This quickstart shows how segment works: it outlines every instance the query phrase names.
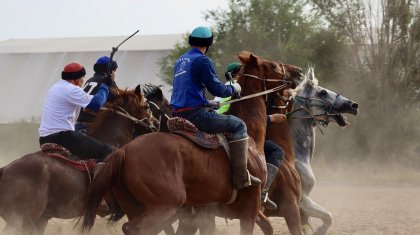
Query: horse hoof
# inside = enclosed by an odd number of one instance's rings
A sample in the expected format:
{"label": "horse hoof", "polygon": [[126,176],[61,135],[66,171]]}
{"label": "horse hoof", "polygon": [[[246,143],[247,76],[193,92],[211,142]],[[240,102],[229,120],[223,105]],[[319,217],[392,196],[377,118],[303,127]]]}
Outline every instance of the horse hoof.
{"label": "horse hoof", "polygon": [[312,229],[310,225],[308,224],[304,224],[306,225],[302,225],[302,230],[304,235],[313,235]]}
{"label": "horse hoof", "polygon": [[314,235],[325,235],[327,232],[327,228],[320,227],[315,231]]}

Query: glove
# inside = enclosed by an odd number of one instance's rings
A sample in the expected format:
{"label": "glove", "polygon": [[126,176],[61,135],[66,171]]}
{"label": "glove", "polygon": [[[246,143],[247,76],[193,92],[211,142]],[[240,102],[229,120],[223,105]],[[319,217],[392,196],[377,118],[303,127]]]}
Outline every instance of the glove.
{"label": "glove", "polygon": [[230,86],[233,86],[234,90],[235,93],[240,94],[241,90],[241,86],[237,83],[234,83]]}
{"label": "glove", "polygon": [[105,84],[110,88],[113,83],[113,81],[110,76],[106,76],[103,81],[104,85]]}
{"label": "glove", "polygon": [[220,103],[218,101],[212,100],[207,100],[208,102],[208,106],[211,107],[219,108],[220,107]]}
{"label": "glove", "polygon": [[282,114],[271,114],[273,115],[269,115],[270,119],[270,122],[273,123],[279,123],[283,122],[287,119],[286,115]]}

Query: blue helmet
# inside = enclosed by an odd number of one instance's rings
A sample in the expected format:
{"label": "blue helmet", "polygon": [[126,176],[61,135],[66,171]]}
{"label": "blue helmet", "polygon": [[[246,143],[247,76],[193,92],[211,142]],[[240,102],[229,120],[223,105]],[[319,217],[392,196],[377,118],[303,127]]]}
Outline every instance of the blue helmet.
{"label": "blue helmet", "polygon": [[[98,59],[94,65],[94,71],[100,73],[105,73],[107,72],[108,64],[110,61],[110,57],[106,56],[105,56],[98,58]],[[116,70],[118,67],[118,65],[116,61],[112,61],[111,66],[111,70]]]}
{"label": "blue helmet", "polygon": [[189,37],[189,44],[192,46],[204,46],[208,47],[212,45],[213,39],[213,35],[211,31],[208,27],[196,27],[192,32]]}

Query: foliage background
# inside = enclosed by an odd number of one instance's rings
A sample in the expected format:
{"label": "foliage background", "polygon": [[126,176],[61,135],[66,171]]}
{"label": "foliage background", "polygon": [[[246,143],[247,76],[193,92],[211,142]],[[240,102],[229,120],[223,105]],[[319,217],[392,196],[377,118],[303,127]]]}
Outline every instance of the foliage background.
{"label": "foliage background", "polygon": [[[342,163],[346,165],[358,165],[372,163],[377,167],[391,164],[416,169],[420,168],[420,126],[418,120],[420,116],[420,19],[419,1],[410,0],[251,0],[229,0],[229,10],[216,9],[205,12],[205,18],[212,23],[215,41],[208,55],[215,63],[220,79],[227,64],[237,60],[235,56],[237,52],[244,50],[250,51],[266,59],[276,60],[302,67],[315,66],[316,75],[320,81],[320,85],[335,91],[359,103],[360,114],[356,117],[348,117],[352,125],[344,130],[332,124],[326,130],[326,137],[318,136],[316,148],[316,158],[332,166]],[[162,59],[160,76],[171,85],[173,65],[176,59],[190,48],[186,34],[184,42],[179,44],[168,57]]]}

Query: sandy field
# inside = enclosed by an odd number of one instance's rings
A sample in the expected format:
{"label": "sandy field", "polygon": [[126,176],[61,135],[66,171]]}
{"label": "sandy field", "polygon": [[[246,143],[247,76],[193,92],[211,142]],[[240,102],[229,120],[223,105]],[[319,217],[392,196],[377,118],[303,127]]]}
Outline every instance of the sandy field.
{"label": "sandy field", "polygon": [[[352,163],[335,162],[334,164],[323,162],[321,157],[317,155],[313,163],[313,168],[318,181],[311,195],[312,199],[320,205],[332,212],[333,216],[333,223],[329,231],[329,235],[374,235],[378,234],[391,235],[397,235],[420,234],[420,169],[415,169],[413,164],[402,165],[400,161],[380,165],[376,162],[370,163],[357,161]],[[0,167],[4,166],[25,153],[36,151],[39,147],[37,141],[37,131],[38,125],[24,125],[20,124],[15,126],[0,126]],[[61,235],[80,234],[78,228],[74,229],[75,220],[69,220],[51,219],[45,234],[50,235],[63,234]],[[98,235],[107,234],[115,235],[122,234],[121,227],[123,220],[112,227],[106,226],[106,220],[98,218],[94,227],[90,234]],[[239,234],[239,220],[229,220],[227,225],[224,219],[218,218],[217,222],[219,234]],[[276,234],[289,234],[283,218],[271,218],[274,225]],[[315,226],[320,224],[319,219],[312,219]],[[4,221],[0,220],[0,232],[4,226]],[[256,227],[254,234],[263,234]],[[19,148],[10,148],[10,146],[19,146]],[[407,165],[413,167],[408,170]]]}
{"label": "sandy field", "polygon": [[[319,182],[312,193],[312,198],[319,204],[330,210],[333,214],[334,218],[329,234],[343,235],[347,234],[362,235],[377,235],[375,234],[393,235],[420,234],[420,187],[416,186],[393,186],[371,185],[359,186],[361,185],[338,185],[335,183]],[[78,230],[73,228],[75,222],[72,220],[66,220],[52,219],[48,225],[46,234],[50,235],[61,234],[81,234]],[[114,227],[106,226],[106,221],[98,217],[96,224],[93,230],[88,234],[122,234],[121,229],[122,222],[115,225]],[[229,220],[227,225],[224,219],[217,218],[218,229],[220,234],[239,234],[239,227],[238,220]],[[275,228],[275,234],[289,234],[283,218],[271,218]],[[315,225],[319,225],[320,221],[316,219],[312,219]],[[254,234],[263,234],[257,227]],[[2,220],[1,227],[5,224]]]}

